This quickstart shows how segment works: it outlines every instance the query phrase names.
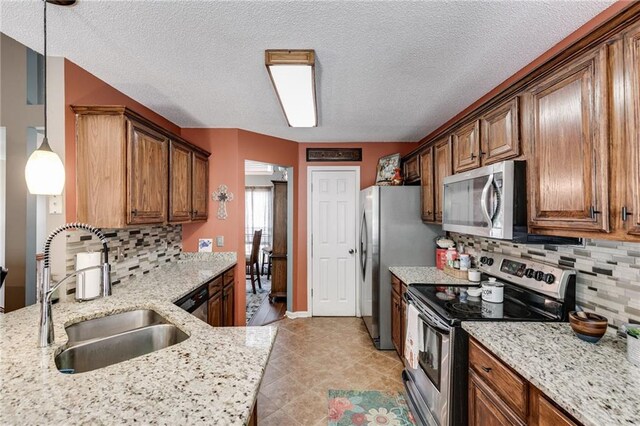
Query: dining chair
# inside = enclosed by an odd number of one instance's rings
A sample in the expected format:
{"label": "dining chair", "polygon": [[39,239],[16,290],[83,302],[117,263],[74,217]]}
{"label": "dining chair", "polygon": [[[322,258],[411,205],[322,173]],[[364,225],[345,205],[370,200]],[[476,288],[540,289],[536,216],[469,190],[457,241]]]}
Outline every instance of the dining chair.
{"label": "dining chair", "polygon": [[256,230],[254,233],[250,255],[246,256],[246,260],[249,272],[253,293],[256,294],[255,282],[257,281],[260,289],[262,289],[260,278],[260,274],[259,255],[262,232],[262,230]]}

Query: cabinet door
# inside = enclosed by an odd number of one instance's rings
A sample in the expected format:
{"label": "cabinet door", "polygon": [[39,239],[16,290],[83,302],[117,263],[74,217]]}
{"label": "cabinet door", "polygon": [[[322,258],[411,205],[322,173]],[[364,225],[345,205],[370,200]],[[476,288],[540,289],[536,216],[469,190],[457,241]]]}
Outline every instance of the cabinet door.
{"label": "cabinet door", "polygon": [[509,409],[485,383],[471,370],[469,370],[469,375],[468,422],[469,426],[507,426],[524,425],[526,424],[513,413]]}
{"label": "cabinet door", "polygon": [[482,148],[480,153],[483,166],[510,158],[520,155],[519,130],[518,99],[517,97],[491,110],[481,118],[481,144]]}
{"label": "cabinet door", "polygon": [[420,160],[421,170],[420,174],[421,184],[421,203],[422,209],[421,216],[423,221],[431,222],[435,221],[434,195],[434,181],[433,158],[433,147],[429,147],[420,154]]}
{"label": "cabinet door", "polygon": [[400,297],[398,293],[392,290],[391,306],[392,310],[391,324],[392,332],[392,342],[396,350],[399,355],[401,354],[401,343],[400,343],[402,331],[401,330],[401,306]]}
{"label": "cabinet door", "polygon": [[419,180],[421,176],[420,163],[420,158],[417,154],[407,159],[403,164],[403,174],[405,183],[411,183],[415,182]]}
{"label": "cabinet door", "polygon": [[452,174],[452,162],[451,147],[449,138],[437,142],[434,148],[434,198],[435,222],[442,222],[443,196],[443,181],[445,177]]}
{"label": "cabinet door", "polygon": [[192,191],[193,208],[192,217],[193,220],[207,220],[208,216],[208,192],[209,170],[209,162],[207,157],[203,156],[195,152],[193,154],[193,169],[192,180],[193,178]]}
{"label": "cabinet door", "polygon": [[402,288],[401,303],[401,328],[400,347],[401,349],[400,354],[401,358],[404,357],[404,345],[406,340],[407,324],[407,303],[403,296],[406,291],[406,287],[403,282]]}
{"label": "cabinet door", "polygon": [[453,164],[453,172],[455,173],[479,167],[480,163],[480,132],[479,121],[476,120],[465,125],[452,134]]}
{"label": "cabinet door", "polygon": [[531,157],[531,172],[529,186],[532,228],[572,231],[608,231],[609,226],[608,209],[608,159],[607,66],[605,46],[582,57],[540,83],[529,92],[533,121],[530,125]]}
{"label": "cabinet door", "polygon": [[[623,100],[625,109],[626,129],[626,137],[618,138],[621,142],[618,152],[623,157],[620,162],[620,168],[612,168],[612,184],[620,188],[621,195],[619,204],[611,207],[614,215],[620,219],[621,224],[626,233],[636,236],[640,235],[640,90],[640,26],[634,26],[625,32],[623,41],[624,46],[625,94]],[[612,144],[618,141],[614,140]]]}
{"label": "cabinet door", "polygon": [[219,327],[223,326],[223,316],[222,295],[222,291],[218,291],[217,293],[210,297],[208,304],[208,324],[215,327]]}
{"label": "cabinet door", "polygon": [[191,190],[192,186],[191,181],[191,149],[179,142],[171,141],[169,151],[169,222],[184,222],[191,220]]}
{"label": "cabinet door", "polygon": [[228,285],[223,291],[222,301],[223,307],[223,322],[224,326],[234,326],[234,285]]}
{"label": "cabinet door", "polygon": [[168,185],[167,160],[168,142],[166,138],[132,121],[129,121],[128,155],[127,174],[128,224],[164,223],[167,218],[167,203]]}

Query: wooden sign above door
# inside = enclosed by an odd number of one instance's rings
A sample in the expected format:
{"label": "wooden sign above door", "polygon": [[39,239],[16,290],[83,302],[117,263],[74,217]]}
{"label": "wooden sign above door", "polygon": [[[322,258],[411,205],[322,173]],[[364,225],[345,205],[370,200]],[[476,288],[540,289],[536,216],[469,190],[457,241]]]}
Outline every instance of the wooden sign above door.
{"label": "wooden sign above door", "polygon": [[312,162],[316,161],[321,162],[358,162],[362,161],[362,148],[306,148],[306,162]]}

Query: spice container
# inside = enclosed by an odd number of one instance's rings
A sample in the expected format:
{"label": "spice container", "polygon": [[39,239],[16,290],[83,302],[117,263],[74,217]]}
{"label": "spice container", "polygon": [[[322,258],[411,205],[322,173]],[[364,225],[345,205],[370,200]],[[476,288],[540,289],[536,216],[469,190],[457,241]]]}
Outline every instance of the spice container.
{"label": "spice container", "polygon": [[447,265],[452,268],[454,268],[454,262],[457,258],[458,253],[454,247],[449,247],[446,254]]}
{"label": "spice container", "polygon": [[490,277],[487,281],[482,281],[482,300],[487,302],[496,303],[502,303],[504,296],[504,284],[498,281],[494,277]]}
{"label": "spice container", "polygon": [[465,271],[470,269],[471,265],[471,258],[469,254],[461,254],[459,255],[460,265],[460,270]]}

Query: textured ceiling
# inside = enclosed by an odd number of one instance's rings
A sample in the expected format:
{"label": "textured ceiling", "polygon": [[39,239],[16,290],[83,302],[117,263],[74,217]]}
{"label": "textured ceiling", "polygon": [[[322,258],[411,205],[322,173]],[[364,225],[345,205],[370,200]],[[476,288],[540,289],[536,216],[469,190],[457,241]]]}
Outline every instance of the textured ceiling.
{"label": "textured ceiling", "polygon": [[[418,141],[614,2],[610,1],[458,1],[386,2],[275,1],[133,1],[81,0],[72,8],[49,7],[50,54],[66,57],[182,127],[236,127],[299,141]],[[316,49],[319,128],[288,129],[264,67],[264,50],[273,48]],[[41,50],[41,2],[33,0],[0,0],[0,31],[37,50]]]}

